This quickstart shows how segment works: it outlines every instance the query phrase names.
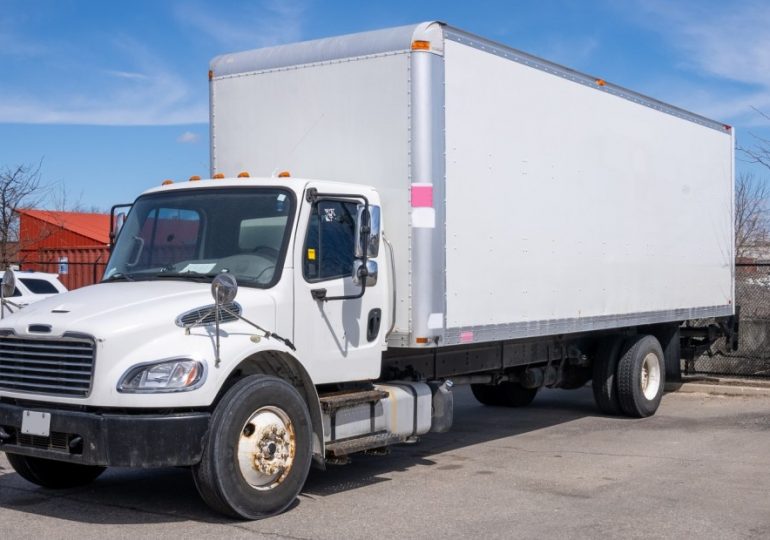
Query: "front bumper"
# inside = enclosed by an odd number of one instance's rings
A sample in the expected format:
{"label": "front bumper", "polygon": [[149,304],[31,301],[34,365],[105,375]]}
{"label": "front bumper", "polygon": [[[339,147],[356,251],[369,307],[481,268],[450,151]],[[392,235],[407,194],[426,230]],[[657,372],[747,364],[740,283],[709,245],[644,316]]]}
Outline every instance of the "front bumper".
{"label": "front bumper", "polygon": [[[203,412],[193,412],[162,414],[122,414],[83,412],[52,409],[41,406],[23,407],[0,402],[0,451],[17,454],[87,465],[129,467],[158,467],[194,465],[200,461],[211,413]],[[40,437],[21,434],[22,416],[25,409],[51,413],[50,437]]]}

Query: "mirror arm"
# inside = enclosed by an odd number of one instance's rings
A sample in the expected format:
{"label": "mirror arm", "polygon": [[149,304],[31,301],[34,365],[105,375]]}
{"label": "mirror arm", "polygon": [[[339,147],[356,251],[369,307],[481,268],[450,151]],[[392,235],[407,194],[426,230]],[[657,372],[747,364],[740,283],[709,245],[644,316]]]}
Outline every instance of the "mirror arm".
{"label": "mirror arm", "polygon": [[326,296],[326,289],[314,289],[310,291],[313,299],[320,301],[353,300],[363,297],[366,289],[366,279],[367,275],[366,264],[367,260],[365,256],[362,260],[363,263],[359,269],[359,277],[361,280],[361,289],[357,294],[332,297]]}
{"label": "mirror arm", "polygon": [[282,342],[295,352],[296,349],[292,342],[288,339],[284,338],[273,332],[267,330],[262,327],[239,314],[223,306],[221,309],[228,314],[252,326],[258,330],[264,333],[266,338],[270,339],[271,338],[278,340]]}

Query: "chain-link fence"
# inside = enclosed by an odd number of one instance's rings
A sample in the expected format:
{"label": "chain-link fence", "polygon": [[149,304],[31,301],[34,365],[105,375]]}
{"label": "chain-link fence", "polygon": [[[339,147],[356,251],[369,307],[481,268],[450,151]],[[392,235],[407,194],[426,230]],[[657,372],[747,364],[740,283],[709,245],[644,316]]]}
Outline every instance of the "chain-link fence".
{"label": "chain-link fence", "polygon": [[740,307],[739,330],[739,349],[733,352],[723,338],[715,342],[708,351],[692,360],[685,362],[683,373],[688,374],[705,374],[748,377],[770,377],[770,263],[736,263],[736,304]]}

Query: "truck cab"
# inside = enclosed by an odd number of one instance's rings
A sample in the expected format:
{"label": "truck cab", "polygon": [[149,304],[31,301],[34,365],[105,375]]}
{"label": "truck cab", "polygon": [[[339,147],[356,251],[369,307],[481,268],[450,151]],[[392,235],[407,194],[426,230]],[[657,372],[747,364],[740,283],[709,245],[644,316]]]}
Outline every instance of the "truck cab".
{"label": "truck cab", "polygon": [[[101,283],[34,304],[0,324],[0,447],[24,470],[53,458],[82,482],[109,465],[141,467],[199,464],[214,405],[234,383],[249,374],[262,373],[293,382],[291,390],[315,405],[306,409],[307,440],[317,463],[324,463],[324,432],[316,386],[378,379],[392,311],[388,252],[380,246],[383,235],[378,192],[364,186],[281,177],[216,179],[169,184],[146,192],[134,202],[120,229]],[[212,298],[212,281],[224,274],[238,289],[237,296],[220,305]],[[45,483],[61,484],[60,475],[52,475]],[[288,419],[271,425],[295,425]]]}

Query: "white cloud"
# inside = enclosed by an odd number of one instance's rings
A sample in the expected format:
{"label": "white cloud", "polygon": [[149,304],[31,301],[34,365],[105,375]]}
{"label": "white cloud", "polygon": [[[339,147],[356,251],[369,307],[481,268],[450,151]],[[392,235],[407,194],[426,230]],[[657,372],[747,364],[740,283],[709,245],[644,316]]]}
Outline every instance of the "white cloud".
{"label": "white cloud", "polygon": [[770,2],[751,0],[719,3],[711,2],[674,2],[658,0],[640,0],[636,5],[644,25],[661,33],[681,56],[679,66],[686,73],[712,77],[724,83],[709,85],[705,91],[703,84],[683,81],[674,86],[669,85],[668,96],[705,115],[745,125],[768,125],[768,121],[760,117],[752,108],[770,111]]}
{"label": "white cloud", "polygon": [[17,15],[11,15],[7,10],[3,10],[0,14],[0,56],[27,58],[40,56],[46,53],[47,49],[43,44],[38,41],[33,41],[29,35],[18,30],[24,26],[25,17]]}
{"label": "white cloud", "polygon": [[198,92],[188,79],[181,76],[142,43],[126,36],[119,36],[108,44],[116,54],[114,63],[125,69],[95,69],[89,65],[74,65],[70,68],[78,73],[89,72],[93,74],[72,88],[60,87],[31,90],[21,85],[16,87],[6,86],[0,87],[0,122],[108,125],[166,125],[204,123],[208,121],[208,115],[205,84],[200,84]]}
{"label": "white cloud", "polygon": [[145,74],[132,72],[113,70],[106,70],[105,73],[114,77],[125,79],[141,80],[145,80],[149,77]]}
{"label": "white cloud", "polygon": [[[146,40],[124,36],[114,36],[103,44],[107,54],[95,55],[83,49],[89,40],[64,42],[44,42],[27,39],[31,29],[23,20],[0,12],[0,57],[16,58],[35,57],[34,69],[52,78],[61,77],[61,85],[34,85],[19,77],[0,85],[0,122],[60,124],[124,125],[173,125],[206,123],[208,119],[208,104],[205,74],[209,57],[203,58],[196,73],[182,73],[181,67],[170,61],[163,61],[163,51],[149,49]],[[248,4],[243,8],[226,12],[202,3],[180,2],[173,6],[172,16],[181,28],[171,28],[172,32],[181,31],[195,41],[205,40],[218,42],[217,50],[261,47],[300,40],[305,4],[298,1],[265,0],[260,4]],[[94,58],[110,57],[109,66]],[[195,142],[188,139],[179,142]]]}
{"label": "white cloud", "polygon": [[177,4],[174,14],[179,22],[192,28],[196,32],[214,40],[229,50],[259,48],[301,40],[303,17],[307,5],[301,0],[266,0],[257,5],[245,8],[237,13],[228,14],[217,8],[212,8],[210,4],[203,4],[190,1]]}
{"label": "white cloud", "polygon": [[190,131],[186,131],[177,138],[177,142],[185,144],[197,143],[200,139],[199,134]]}
{"label": "white cloud", "polygon": [[600,43],[596,37],[590,36],[571,38],[559,36],[548,40],[548,44],[540,55],[544,58],[550,59],[557,63],[567,66],[580,66],[587,63],[599,47]]}

